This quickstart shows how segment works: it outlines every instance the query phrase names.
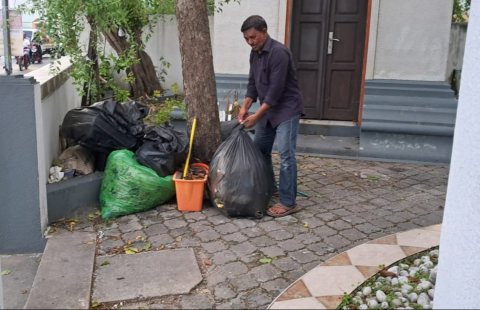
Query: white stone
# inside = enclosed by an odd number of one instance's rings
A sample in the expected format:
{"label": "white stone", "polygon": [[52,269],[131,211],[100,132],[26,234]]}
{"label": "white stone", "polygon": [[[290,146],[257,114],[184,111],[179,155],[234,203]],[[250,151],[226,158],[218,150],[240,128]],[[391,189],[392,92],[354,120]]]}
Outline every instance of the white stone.
{"label": "white stone", "polygon": [[432,283],[436,283],[437,273],[437,267],[434,267],[430,272],[429,279]]}
{"label": "white stone", "polygon": [[375,299],[372,299],[368,300],[367,304],[369,308],[376,308],[378,307],[378,303]]}
{"label": "white stone", "polygon": [[368,286],[367,286],[363,288],[362,291],[363,295],[366,296],[370,295],[372,292],[372,288]]}
{"label": "white stone", "polygon": [[360,297],[360,298],[364,296],[364,295],[361,291],[357,291],[356,294],[356,296]]}
{"label": "white stone", "polygon": [[386,301],[387,297],[385,293],[383,291],[379,290],[377,290],[376,293],[376,297],[377,301],[381,303],[385,301]]}
{"label": "white stone", "polygon": [[399,282],[398,278],[394,277],[396,278],[392,278],[391,283],[392,286],[396,286],[400,283]]}
{"label": "white stone", "polygon": [[389,267],[388,271],[393,273],[397,275],[399,274],[399,270],[400,271],[398,266],[394,266],[390,268]]}
{"label": "white stone", "polygon": [[395,294],[394,295],[398,297],[403,297],[402,293],[397,291],[393,293]]}
{"label": "white stone", "polygon": [[422,256],[421,259],[423,263],[430,261],[431,261],[430,257],[428,256]]}
{"label": "white stone", "polygon": [[410,273],[406,270],[401,270],[399,274],[401,276],[408,276],[409,274]]}
{"label": "white stone", "polygon": [[430,300],[429,296],[425,293],[421,293],[418,297],[417,302],[417,304],[421,305],[423,307],[430,304]]}
{"label": "white stone", "polygon": [[433,262],[429,261],[425,262],[420,266],[424,266],[428,268],[433,268],[434,266]]}
{"label": "white stone", "polygon": [[439,255],[439,250],[437,249],[430,251],[429,254],[431,257],[438,257]]}
{"label": "white stone", "polygon": [[405,276],[402,276],[398,277],[398,280],[400,284],[405,284],[409,282],[408,278]]}
{"label": "white stone", "polygon": [[418,294],[413,292],[414,293],[410,293],[408,296],[409,301],[410,299],[410,302],[416,302],[418,298]]}
{"label": "white stone", "polygon": [[426,280],[424,280],[420,282],[417,286],[421,288],[423,290],[427,290],[433,287],[433,284],[430,282]]}
{"label": "white stone", "polygon": [[399,266],[401,270],[405,270],[409,268],[409,265],[407,264],[402,263],[400,264],[399,265]]}
{"label": "white stone", "polygon": [[414,261],[414,265],[417,266],[418,266],[423,262],[419,259],[415,259]]}
{"label": "white stone", "polygon": [[427,293],[428,293],[429,297],[433,300],[435,292],[435,289],[429,289]]}
{"label": "white stone", "polygon": [[368,305],[364,304],[361,304],[358,309],[365,310],[369,309]]}
{"label": "white stone", "polygon": [[401,300],[398,298],[394,298],[396,299],[393,299],[391,303],[392,303],[393,307],[394,305],[396,309],[397,308],[401,306],[402,304]]}
{"label": "white stone", "polygon": [[381,309],[388,309],[389,307],[389,306],[388,302],[385,301],[381,303],[380,306]]}

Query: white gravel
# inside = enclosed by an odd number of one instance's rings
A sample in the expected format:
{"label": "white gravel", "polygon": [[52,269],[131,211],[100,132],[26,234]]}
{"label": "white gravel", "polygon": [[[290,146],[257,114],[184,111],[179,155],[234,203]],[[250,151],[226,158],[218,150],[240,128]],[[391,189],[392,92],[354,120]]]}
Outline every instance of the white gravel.
{"label": "white gravel", "polygon": [[408,257],[386,269],[390,273],[395,275],[384,277],[378,274],[364,283],[351,294],[346,296],[339,308],[347,310],[352,309],[389,309],[393,308],[398,309],[432,309],[437,269],[438,256],[439,252],[438,247],[430,250]]}

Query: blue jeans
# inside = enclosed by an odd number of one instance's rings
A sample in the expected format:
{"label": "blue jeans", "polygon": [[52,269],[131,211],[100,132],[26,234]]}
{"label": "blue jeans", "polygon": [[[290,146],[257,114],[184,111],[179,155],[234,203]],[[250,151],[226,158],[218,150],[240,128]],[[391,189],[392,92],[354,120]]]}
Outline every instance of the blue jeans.
{"label": "blue jeans", "polygon": [[[292,207],[296,204],[297,184],[297,167],[295,154],[300,115],[297,115],[273,128],[270,126],[264,126],[257,124],[255,128],[255,133],[254,142],[265,158],[273,174],[272,157],[272,151],[275,140],[277,137],[277,145],[280,158],[279,191],[280,202],[287,207]],[[274,176],[271,185],[275,186]]]}

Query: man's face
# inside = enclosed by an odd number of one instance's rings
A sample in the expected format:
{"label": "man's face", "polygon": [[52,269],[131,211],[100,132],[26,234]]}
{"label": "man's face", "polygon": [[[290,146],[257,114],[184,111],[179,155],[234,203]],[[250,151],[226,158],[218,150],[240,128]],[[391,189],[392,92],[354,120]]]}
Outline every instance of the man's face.
{"label": "man's face", "polygon": [[244,37],[247,44],[251,46],[252,50],[256,52],[261,51],[267,39],[267,33],[266,29],[263,31],[259,31],[254,28],[251,28],[243,32]]}

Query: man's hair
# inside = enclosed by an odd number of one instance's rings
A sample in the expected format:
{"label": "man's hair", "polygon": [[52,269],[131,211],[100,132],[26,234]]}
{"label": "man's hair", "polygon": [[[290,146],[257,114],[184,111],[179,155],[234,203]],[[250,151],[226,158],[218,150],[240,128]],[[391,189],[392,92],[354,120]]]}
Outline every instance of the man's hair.
{"label": "man's hair", "polygon": [[252,28],[256,29],[258,31],[263,31],[267,30],[267,24],[264,18],[258,15],[253,15],[249,17],[242,23],[241,30],[242,33]]}

